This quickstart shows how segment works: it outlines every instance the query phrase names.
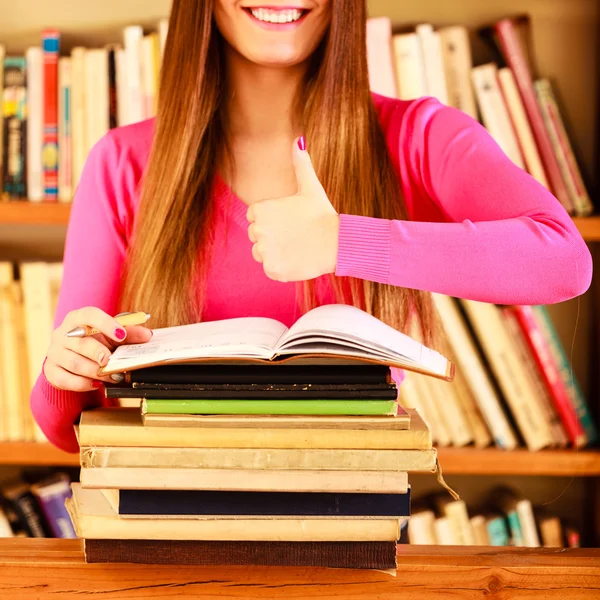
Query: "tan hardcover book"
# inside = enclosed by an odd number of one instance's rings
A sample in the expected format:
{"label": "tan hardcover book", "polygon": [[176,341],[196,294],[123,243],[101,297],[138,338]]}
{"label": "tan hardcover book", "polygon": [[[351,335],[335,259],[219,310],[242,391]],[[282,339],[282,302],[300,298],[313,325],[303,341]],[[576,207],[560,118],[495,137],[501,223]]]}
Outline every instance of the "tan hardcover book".
{"label": "tan hardcover book", "polygon": [[28,359],[28,350],[26,332],[24,300],[23,297],[22,282],[16,281],[13,290],[14,310],[16,317],[16,327],[18,342],[18,353],[20,384],[20,398],[22,410],[23,423],[24,441],[35,441],[36,431],[37,426],[34,421],[30,406],[29,370]]}
{"label": "tan hardcover book", "polygon": [[156,520],[152,519],[120,519],[100,490],[83,489],[79,484],[73,484],[73,496],[66,503],[78,537],[88,539],[144,539],[167,540],[225,540],[248,541],[396,541],[400,534],[401,519],[228,519],[201,518]]}
{"label": "tan hardcover book", "polygon": [[429,378],[421,376],[417,378],[417,384],[426,410],[426,414],[430,417],[432,422],[431,426],[435,433],[438,445],[443,446],[448,446],[452,444],[452,437],[447,425],[446,418],[441,410],[441,402],[436,399],[437,388]]}
{"label": "tan hardcover book", "polygon": [[519,427],[529,449],[533,451],[553,445],[553,435],[544,415],[537,409],[537,405],[532,400],[537,392],[533,383],[506,328],[499,308],[494,305],[468,300],[461,300],[494,374]]}
{"label": "tan hardcover book", "polygon": [[438,498],[437,502],[440,513],[448,519],[451,528],[453,538],[458,545],[474,545],[475,541],[466,504],[463,500],[452,500],[445,498]]}
{"label": "tan hardcover book", "polygon": [[371,471],[420,471],[431,472],[435,470],[436,450],[365,450],[299,449],[197,448],[81,447],[81,466],[85,468],[178,468],[264,470],[290,470]]}
{"label": "tan hardcover book", "polygon": [[461,447],[471,444],[474,440],[473,432],[467,419],[465,414],[454,383],[444,382],[437,380],[430,379],[428,382],[434,391],[434,398],[440,414],[444,420],[445,425],[454,446]]}
{"label": "tan hardcover book", "polygon": [[525,164],[513,125],[498,80],[498,69],[496,64],[491,63],[475,67],[472,71],[472,79],[476,96],[482,117],[483,124],[507,156],[520,168],[525,169]]}
{"label": "tan hardcover book", "polygon": [[435,515],[433,511],[429,510],[424,510],[411,514],[408,524],[408,534],[410,544],[419,545],[437,545],[435,526]]}
{"label": "tan hardcover book", "polygon": [[519,92],[513,72],[510,68],[506,67],[498,70],[498,77],[501,89],[519,142],[523,157],[527,170],[536,180],[549,189],[549,184],[526,111]]}
{"label": "tan hardcover book", "polygon": [[575,210],[576,216],[588,216],[593,212],[594,208],[582,177],[569,137],[567,133],[551,83],[548,79],[542,79],[535,82],[534,85],[545,124],[548,131],[557,160],[570,197]]}
{"label": "tan hardcover book", "polygon": [[420,39],[416,33],[394,35],[392,40],[393,48],[396,79],[398,90],[398,98],[404,100],[412,100],[427,96],[428,91],[423,56]]}
{"label": "tan hardcover book", "polygon": [[2,438],[7,441],[21,441],[25,439],[21,378],[20,355],[18,329],[18,322],[19,314],[17,305],[18,299],[18,285],[14,280],[12,263],[2,262],[0,266],[0,403],[2,410],[2,422],[0,426]]}
{"label": "tan hardcover book", "polygon": [[503,307],[501,311],[509,334],[522,363],[536,390],[536,394],[530,400],[536,404],[537,408],[545,418],[551,430],[554,443],[560,447],[566,447],[569,441],[561,420],[556,410],[550,393],[544,381],[522,331],[515,312]]}
{"label": "tan hardcover book", "polygon": [[87,154],[109,130],[110,126],[109,91],[109,73],[108,48],[89,49],[85,53],[85,98],[86,132]]}
{"label": "tan hardcover book", "polygon": [[544,547],[564,547],[563,535],[563,531],[560,519],[557,517],[547,517],[549,518],[544,518],[539,521],[539,525],[542,542]]}
{"label": "tan hardcover book", "polygon": [[456,535],[450,520],[448,517],[440,517],[435,520],[434,527],[437,543],[440,545],[460,545],[459,539]]}
{"label": "tan hardcover book", "polygon": [[463,373],[458,367],[455,371],[455,378],[451,385],[463,411],[466,420],[472,433],[473,440],[476,447],[481,448],[489,446],[492,442],[492,437],[487,427],[474,397],[466,382]]}
{"label": "tan hardcover book", "polygon": [[95,489],[134,489],[244,491],[314,492],[360,493],[406,493],[408,486],[407,472],[357,471],[300,471],[296,470],[276,471],[186,468],[140,468],[81,468],[80,480],[83,487]]}
{"label": "tan hardcover book", "polygon": [[[354,424],[352,429],[344,429],[334,424],[336,419],[331,419],[332,425],[329,429],[278,427],[279,418],[273,418],[270,428],[246,426],[252,419],[235,416],[219,420],[205,419],[205,425],[229,423],[229,426],[208,426],[188,427],[174,426],[148,427],[143,424],[139,409],[109,408],[83,412],[80,420],[79,433],[81,446],[179,447],[200,448],[279,448],[284,449],[307,448],[340,449],[431,449],[431,437],[428,429],[417,413],[411,411],[411,429],[367,429]],[[283,418],[282,423],[290,423],[289,418]]]}
{"label": "tan hardcover book", "polygon": [[509,450],[517,448],[517,440],[514,432],[503,410],[500,400],[492,383],[467,326],[455,300],[447,296],[439,294],[433,294],[433,299],[441,319],[453,355],[465,381],[481,410],[482,415],[493,436],[494,440],[499,447]]}
{"label": "tan hardcover book", "polygon": [[160,56],[159,39],[158,34],[153,32],[143,37],[140,44],[141,48],[141,78],[143,102],[144,118],[148,119],[153,118],[156,114],[156,105],[158,97],[158,90],[159,68]]}
{"label": "tan hardcover book", "polygon": [[467,28],[463,26],[452,26],[439,29],[439,33],[441,42],[445,76],[447,86],[449,105],[461,110],[476,120],[478,113],[471,80],[471,72],[473,65],[470,40]]}
{"label": "tan hardcover book", "polygon": [[86,61],[85,60],[86,49],[82,47],[74,47],[71,52],[72,66],[71,109],[72,181],[72,189],[74,193],[77,188],[88,152],[86,109],[86,96],[85,87],[86,83],[85,68]]}
{"label": "tan hardcover book", "polygon": [[478,546],[489,546],[491,545],[487,529],[486,522],[486,518],[482,515],[476,515],[470,519],[471,528],[473,532],[474,544]]}
{"label": "tan hardcover book", "polygon": [[444,66],[442,47],[440,33],[436,32],[431,24],[424,23],[416,26],[416,32],[420,40],[423,56],[428,95],[437,98],[442,104],[448,104],[448,94]]}

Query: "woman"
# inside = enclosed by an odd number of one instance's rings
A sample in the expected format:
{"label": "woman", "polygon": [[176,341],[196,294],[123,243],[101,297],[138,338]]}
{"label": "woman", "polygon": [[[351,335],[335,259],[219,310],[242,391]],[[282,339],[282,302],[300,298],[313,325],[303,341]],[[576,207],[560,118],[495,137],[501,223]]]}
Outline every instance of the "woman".
{"label": "woman", "polygon": [[[562,301],[583,293],[590,285],[592,266],[589,251],[557,199],[527,174],[512,164],[481,126],[462,113],[429,98],[406,102],[370,95],[365,50],[365,4],[363,0],[293,0],[241,0],[174,0],[164,63],[157,119],[111,131],[90,153],[73,205],[64,259],[65,274],[56,319],[57,327],[31,401],[34,416],[51,443],[74,453],[78,449],[72,426],[82,410],[104,402],[96,374],[117,344],[148,342],[152,332],[142,327],[121,328],[111,316],[122,310],[143,310],[152,313],[152,327],[244,316],[270,316],[290,325],[310,306],[338,301],[357,304],[399,329],[406,328],[410,317],[417,316],[425,340],[432,340],[434,315],[428,291],[493,303],[547,304]],[[64,333],[79,325],[93,325],[103,333],[95,338],[70,339]]]}

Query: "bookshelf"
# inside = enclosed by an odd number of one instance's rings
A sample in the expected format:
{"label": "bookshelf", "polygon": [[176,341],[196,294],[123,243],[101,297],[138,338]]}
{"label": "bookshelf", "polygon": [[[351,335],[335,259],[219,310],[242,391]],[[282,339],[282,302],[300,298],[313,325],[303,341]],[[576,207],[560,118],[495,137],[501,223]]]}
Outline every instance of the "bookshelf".
{"label": "bookshelf", "polygon": [[[430,22],[437,26],[461,23],[472,29],[511,14],[528,13],[531,17],[534,53],[538,70],[556,81],[572,138],[592,188],[598,188],[597,149],[599,75],[600,5],[596,0],[471,0],[422,0],[417,3],[402,3],[392,0],[368,0],[370,16],[389,15],[397,29],[420,22]],[[158,18],[168,14],[171,0],[106,0],[102,3],[83,3],[76,0],[57,0],[47,3],[36,0],[23,0],[0,10],[0,39],[9,52],[20,53],[28,46],[39,43],[39,32],[49,24],[62,30],[65,51],[79,44],[91,47],[120,40],[123,26],[134,23],[154,28]],[[581,451],[559,450],[532,453],[522,450],[510,451],[468,448],[439,448],[440,461],[445,474],[466,478],[487,475],[585,478],[588,492],[573,509],[590,515],[588,542],[600,547],[600,452],[592,450]],[[9,202],[0,204],[0,259],[37,259],[55,260],[61,256],[70,205]],[[599,315],[600,285],[596,275],[592,290],[579,300],[554,307],[551,311],[565,346],[569,347],[577,329],[573,367],[598,415],[600,411],[600,319]],[[61,452],[48,445],[29,443],[0,443],[0,466],[77,466],[79,457]],[[596,263],[600,264],[600,216],[574,220],[582,235],[591,246]],[[473,36],[474,61],[482,62],[486,50]],[[596,194],[594,200],[600,211],[600,197]]]}

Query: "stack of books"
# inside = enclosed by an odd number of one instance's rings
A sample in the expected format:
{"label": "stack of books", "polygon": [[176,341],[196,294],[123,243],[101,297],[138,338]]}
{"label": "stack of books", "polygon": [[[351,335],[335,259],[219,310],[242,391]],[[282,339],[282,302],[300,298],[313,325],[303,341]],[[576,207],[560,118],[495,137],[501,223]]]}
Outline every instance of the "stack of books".
{"label": "stack of books", "polygon": [[122,562],[312,566],[389,569],[396,567],[396,547],[402,525],[410,516],[409,472],[436,472],[437,458],[428,428],[416,412],[398,407],[390,366],[413,368],[443,379],[452,378],[452,364],[445,358],[354,307],[334,305],[313,309],[289,329],[273,320],[260,318],[238,319],[157,330],[150,344],[119,348],[102,373],[119,375],[125,379],[106,393],[126,406],[85,412],[77,429],[81,450],[81,484],[74,484],[68,507],[78,536],[85,539],[87,562]]}

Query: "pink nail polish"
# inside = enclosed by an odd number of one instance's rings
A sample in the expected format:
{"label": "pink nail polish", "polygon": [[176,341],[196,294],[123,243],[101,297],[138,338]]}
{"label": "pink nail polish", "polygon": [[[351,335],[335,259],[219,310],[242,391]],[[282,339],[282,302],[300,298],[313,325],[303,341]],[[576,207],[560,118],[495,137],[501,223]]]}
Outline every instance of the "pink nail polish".
{"label": "pink nail polish", "polygon": [[301,136],[298,141],[298,145],[300,149],[300,150],[305,151],[306,149],[306,141],[304,136]]}
{"label": "pink nail polish", "polygon": [[115,331],[115,336],[118,340],[122,340],[125,339],[126,335],[126,333],[124,329],[118,328]]}
{"label": "pink nail polish", "polygon": [[101,381],[95,380],[92,382],[92,386],[97,389],[101,388],[103,384]]}

